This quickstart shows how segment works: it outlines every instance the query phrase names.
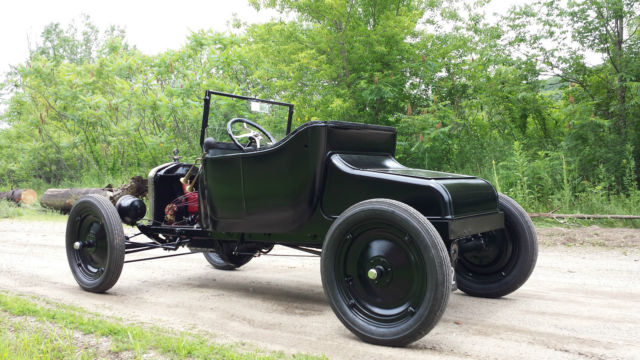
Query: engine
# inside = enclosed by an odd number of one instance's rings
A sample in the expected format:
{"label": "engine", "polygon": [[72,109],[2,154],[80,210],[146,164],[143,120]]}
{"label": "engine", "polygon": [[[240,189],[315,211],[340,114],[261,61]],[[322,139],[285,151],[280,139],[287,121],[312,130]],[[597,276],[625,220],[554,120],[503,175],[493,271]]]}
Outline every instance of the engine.
{"label": "engine", "polygon": [[[176,162],[161,165],[153,169],[149,174],[149,216],[154,224],[160,224],[174,226],[188,226],[197,224],[199,221],[199,205],[198,192],[194,189],[188,186],[189,183],[193,184],[197,175],[189,172],[193,165]],[[184,181],[184,179],[189,179],[189,181]]]}
{"label": "engine", "polygon": [[182,184],[183,194],[179,196],[166,205],[164,211],[164,224],[171,225],[194,225],[198,223],[198,212],[199,208],[198,199],[198,193],[194,191],[188,191],[186,184]]}

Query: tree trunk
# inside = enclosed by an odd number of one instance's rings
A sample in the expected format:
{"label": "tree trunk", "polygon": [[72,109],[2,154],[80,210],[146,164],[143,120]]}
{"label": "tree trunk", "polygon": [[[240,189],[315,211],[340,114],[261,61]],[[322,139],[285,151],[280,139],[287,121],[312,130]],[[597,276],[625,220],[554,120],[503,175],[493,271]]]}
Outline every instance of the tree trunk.
{"label": "tree trunk", "polygon": [[21,204],[27,204],[27,205],[35,203],[37,199],[37,195],[35,191],[31,189],[17,189],[4,192],[0,192],[0,199],[9,200]]}
{"label": "tree trunk", "polygon": [[69,189],[47,189],[40,199],[41,206],[59,211],[64,214],[69,213],[74,203],[80,198],[86,195],[93,194],[98,194],[110,198],[113,193],[109,190],[97,188],[73,188]]}
{"label": "tree trunk", "polygon": [[40,202],[42,206],[59,211],[65,214],[69,213],[74,203],[80,198],[86,195],[92,194],[96,194],[104,196],[110,200],[115,205],[120,198],[125,195],[132,195],[141,198],[146,197],[148,189],[147,180],[140,176],[135,176],[131,178],[129,183],[116,188],[108,185],[104,188],[82,188],[60,189],[48,189],[42,196]]}
{"label": "tree trunk", "polygon": [[617,32],[616,45],[617,54],[619,57],[619,69],[620,73],[618,75],[618,86],[617,93],[618,91],[619,113],[618,124],[621,134],[625,134],[627,129],[626,108],[626,82],[623,78],[626,74],[627,69],[626,62],[624,58],[623,48],[624,38],[624,18],[620,17],[619,19],[616,19],[616,34]]}

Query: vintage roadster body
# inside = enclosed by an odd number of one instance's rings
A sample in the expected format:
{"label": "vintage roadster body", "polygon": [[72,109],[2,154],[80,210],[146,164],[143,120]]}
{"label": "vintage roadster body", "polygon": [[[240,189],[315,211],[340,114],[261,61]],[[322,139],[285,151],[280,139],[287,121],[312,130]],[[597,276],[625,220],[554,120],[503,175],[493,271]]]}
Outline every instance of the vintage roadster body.
{"label": "vintage roadster body", "polygon": [[[496,191],[490,183],[477,177],[408,168],[395,161],[396,131],[391,127],[334,121],[314,121],[306,123],[291,131],[293,105],[279,102],[209,91],[205,94],[201,136],[202,156],[193,164],[181,163],[178,158],[150,170],[148,212],[143,201],[130,196],[122,198],[115,207],[104,198],[89,196],[77,202],[71,212],[67,229],[67,253],[72,273],[81,287],[87,291],[104,292],[113,286],[119,278],[126,254],[154,249],[175,250],[183,247],[201,253],[218,270],[233,270],[249,262],[253,257],[268,253],[276,245],[287,246],[320,256],[323,287],[334,311],[345,326],[365,341],[390,346],[402,346],[421,338],[435,326],[444,312],[450,292],[457,288],[473,296],[500,297],[515,291],[527,280],[535,265],[537,256],[537,239],[531,220],[517,203]],[[245,118],[230,118],[227,128],[232,143],[206,138],[212,96],[288,108],[286,136],[278,141],[257,123]],[[136,226],[150,241],[138,242],[131,236],[125,236],[121,222]]]}

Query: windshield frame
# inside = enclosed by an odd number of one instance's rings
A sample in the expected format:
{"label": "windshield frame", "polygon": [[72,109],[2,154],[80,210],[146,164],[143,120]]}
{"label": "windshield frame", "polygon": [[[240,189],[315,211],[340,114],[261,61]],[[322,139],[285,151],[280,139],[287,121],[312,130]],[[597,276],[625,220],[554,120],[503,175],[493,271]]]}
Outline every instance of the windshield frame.
{"label": "windshield frame", "polygon": [[264,103],[279,106],[288,107],[288,115],[286,131],[286,136],[291,132],[291,128],[294,109],[294,105],[289,103],[275,101],[249,97],[216,91],[206,89],[204,98],[202,124],[200,138],[200,147],[203,148],[205,133],[208,126],[211,96],[220,96],[255,102]]}

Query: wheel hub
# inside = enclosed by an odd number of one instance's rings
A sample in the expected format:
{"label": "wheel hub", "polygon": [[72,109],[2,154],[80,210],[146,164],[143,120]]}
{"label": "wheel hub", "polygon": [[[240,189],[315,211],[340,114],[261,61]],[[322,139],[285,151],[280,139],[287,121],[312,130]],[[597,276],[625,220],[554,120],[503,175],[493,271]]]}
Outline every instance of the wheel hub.
{"label": "wheel hub", "polygon": [[90,214],[89,216],[81,218],[78,231],[80,240],[74,242],[72,246],[75,251],[75,259],[81,273],[88,279],[94,279],[102,275],[108,254],[104,237],[104,230],[101,222]]}
{"label": "wheel hub", "polygon": [[378,269],[374,268],[373,268],[369,270],[367,276],[368,274],[369,279],[374,280],[378,279],[379,273]]}
{"label": "wheel hub", "polygon": [[366,273],[368,279],[375,285],[381,287],[388,285],[392,279],[392,269],[390,263],[386,257],[382,256],[373,256],[368,262],[365,269],[369,269]]}
{"label": "wheel hub", "polygon": [[377,280],[381,279],[385,276],[387,271],[384,267],[380,265],[376,265],[376,266],[372,268],[368,271],[367,275],[370,280]]}
{"label": "wheel hub", "polygon": [[412,316],[414,311],[424,301],[424,292],[427,285],[425,264],[420,258],[413,255],[418,249],[405,232],[381,223],[373,222],[357,228],[347,234],[343,243],[340,261],[343,265],[338,274],[341,283],[345,301],[349,306],[352,312],[372,323],[387,324],[402,323]]}

